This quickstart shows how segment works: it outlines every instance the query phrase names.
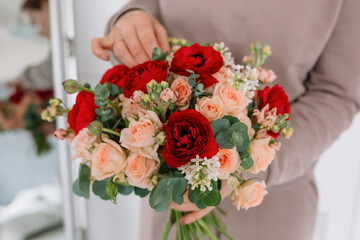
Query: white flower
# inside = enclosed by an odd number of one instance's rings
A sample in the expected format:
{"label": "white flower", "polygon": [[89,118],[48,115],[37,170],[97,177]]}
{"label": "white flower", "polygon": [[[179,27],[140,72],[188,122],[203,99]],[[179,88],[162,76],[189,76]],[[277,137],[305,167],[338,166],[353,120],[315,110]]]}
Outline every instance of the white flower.
{"label": "white flower", "polygon": [[219,172],[220,165],[219,160],[219,153],[211,158],[200,158],[198,154],[195,159],[193,159],[188,163],[178,168],[183,175],[185,172],[185,178],[191,186],[192,191],[198,186],[202,192],[206,191],[206,187],[210,192],[212,189],[211,184],[211,180],[217,181]]}

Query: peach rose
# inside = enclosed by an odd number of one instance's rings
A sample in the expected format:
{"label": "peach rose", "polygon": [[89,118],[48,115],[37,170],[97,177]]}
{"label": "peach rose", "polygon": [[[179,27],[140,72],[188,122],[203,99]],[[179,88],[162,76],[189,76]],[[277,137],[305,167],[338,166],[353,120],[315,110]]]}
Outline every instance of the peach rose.
{"label": "peach rose", "polygon": [[178,100],[176,104],[179,108],[181,110],[187,109],[189,105],[189,98],[192,92],[192,89],[188,82],[188,78],[183,76],[180,77],[176,79],[175,79],[171,86],[171,89],[174,91],[178,93]]}
{"label": "peach rose", "polygon": [[134,101],[129,98],[127,98],[122,94],[120,94],[119,97],[121,110],[121,114],[123,119],[128,118],[132,118],[134,112],[136,112],[140,109],[143,109],[143,106],[134,102]]}
{"label": "peach rose", "polygon": [[71,148],[73,153],[72,158],[74,159],[78,158],[82,158],[85,160],[90,160],[92,157],[91,151],[94,146],[94,144],[99,142],[101,140],[96,136],[92,134],[91,134],[88,128],[83,128],[73,139],[71,143]]}
{"label": "peach rose", "polygon": [[131,153],[127,160],[127,166],[125,169],[125,173],[127,177],[129,183],[134,186],[141,188],[148,188],[151,183],[151,179],[150,179],[153,175],[157,171],[158,167],[157,161],[152,159],[146,158],[143,156],[137,153],[133,152],[134,153]]}
{"label": "peach rose", "polygon": [[232,173],[238,168],[240,160],[240,157],[235,147],[232,149],[220,149],[219,154],[219,159],[220,165],[218,178],[221,179],[228,179],[231,173]]}
{"label": "peach rose", "polygon": [[255,181],[251,180],[249,180],[239,186],[235,193],[236,196],[234,201],[233,204],[239,211],[241,207],[242,209],[248,210],[249,208],[257,206],[261,204],[265,195],[269,192],[265,191],[266,185],[264,181],[260,182]]}
{"label": "peach rose", "polygon": [[156,130],[162,130],[162,124],[155,112],[151,111],[140,110],[138,113],[139,119],[130,121],[129,128],[125,128],[121,131],[120,142],[123,147],[133,151],[137,151],[144,156],[157,159],[157,153],[158,145],[156,144],[155,137]]}
{"label": "peach rose", "polygon": [[218,96],[214,96],[213,98],[204,97],[200,99],[198,99],[197,103],[195,106],[195,110],[200,112],[201,113],[211,122],[216,121],[214,120],[219,119],[222,117],[226,114],[226,110]]}
{"label": "peach rose", "polygon": [[91,165],[91,178],[94,180],[100,181],[109,177],[113,175],[116,175],[123,171],[126,165],[126,155],[124,151],[119,144],[109,139],[104,139],[104,142],[97,145],[94,150]]}
{"label": "peach rose", "polygon": [[239,91],[236,91],[232,86],[228,85],[220,84],[216,84],[214,91],[214,95],[219,97],[222,101],[228,113],[230,114],[234,112],[238,112],[244,110],[247,106],[249,103],[249,99],[245,96]]}
{"label": "peach rose", "polygon": [[224,84],[228,84],[228,79],[230,78],[228,73],[229,69],[228,68],[223,66],[218,72],[212,75],[214,77],[218,80],[219,83]]}
{"label": "peach rose", "polygon": [[251,157],[254,161],[254,164],[249,170],[251,173],[256,174],[261,171],[266,171],[268,167],[274,159],[276,154],[276,153],[275,149],[271,148],[269,144],[271,137],[267,137],[267,138],[258,139],[254,139],[250,144],[250,153]]}

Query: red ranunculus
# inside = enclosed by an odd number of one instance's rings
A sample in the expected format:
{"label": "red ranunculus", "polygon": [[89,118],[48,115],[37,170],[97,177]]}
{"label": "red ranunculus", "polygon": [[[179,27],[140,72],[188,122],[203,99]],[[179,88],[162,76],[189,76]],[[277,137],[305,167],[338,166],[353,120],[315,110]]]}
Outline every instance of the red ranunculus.
{"label": "red ranunculus", "polygon": [[97,119],[96,118],[97,114],[96,116],[95,110],[100,107],[98,107],[94,102],[94,95],[90,93],[85,91],[82,91],[77,95],[76,102],[68,114],[68,122],[70,126],[70,128],[74,130],[75,134],[78,134],[79,131],[86,127],[92,122]]}
{"label": "red ranunculus", "polygon": [[[291,110],[290,107],[287,94],[285,93],[284,89],[277,84],[270,89],[269,86],[266,87],[262,90],[258,90],[257,92],[257,96],[259,100],[259,108],[260,110],[268,104],[269,104],[269,110],[271,110],[275,107],[277,109],[276,113],[277,115],[282,114],[282,115],[286,113],[290,115]],[[271,131],[266,132],[275,139],[280,135],[279,133],[275,133]],[[288,120],[291,117],[289,116]]]}
{"label": "red ranunculus", "polygon": [[126,75],[129,70],[129,68],[123,65],[117,65],[112,68],[107,70],[103,76],[100,82],[100,84],[105,84],[103,83],[107,82],[110,84],[115,84],[120,90],[123,86],[124,88],[124,80]]}
{"label": "red ranunculus", "polygon": [[124,96],[128,98],[132,96],[133,92],[137,90],[141,90],[146,93],[148,93],[146,85],[148,83],[152,80],[154,80],[159,83],[165,80],[167,76],[167,63],[163,61],[147,61],[147,62],[137,65],[130,69],[126,76],[124,80]]}
{"label": "red ranunculus", "polygon": [[166,144],[163,150],[163,157],[165,161],[170,167],[175,168],[179,167],[189,162],[198,155],[202,158],[206,157],[210,158],[217,154],[219,150],[219,147],[214,138],[212,129],[207,118],[197,111],[190,109],[189,109],[171,114],[166,125],[164,126],[164,130],[166,133]]}
{"label": "red ranunculus", "polygon": [[199,81],[203,84],[205,88],[212,86],[218,82],[216,78],[211,75],[214,74],[220,70],[224,63],[220,53],[210,46],[200,46],[199,44],[195,44],[189,47],[182,47],[175,53],[172,61],[170,70],[171,72],[186,76],[188,76],[191,74],[186,70],[191,70],[200,75]]}

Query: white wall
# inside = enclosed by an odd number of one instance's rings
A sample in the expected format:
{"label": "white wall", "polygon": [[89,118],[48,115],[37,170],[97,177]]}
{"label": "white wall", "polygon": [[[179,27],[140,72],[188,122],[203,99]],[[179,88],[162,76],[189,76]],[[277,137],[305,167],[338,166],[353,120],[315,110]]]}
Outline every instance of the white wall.
{"label": "white wall", "polygon": [[[93,86],[100,81],[102,75],[107,69],[111,67],[110,63],[98,59],[92,55],[90,43],[92,38],[96,37],[103,36],[105,27],[107,21],[113,13],[121,8],[121,6],[127,2],[126,0],[102,0],[101,5],[99,0],[76,0],[75,2],[76,48],[79,79],[82,82],[89,82]],[[91,194],[88,204],[88,231],[86,234],[89,240],[110,239],[115,239],[115,236],[122,236],[117,239],[135,240],[138,239],[138,222],[140,211],[140,199],[134,195],[121,197],[118,198],[118,204],[116,205],[108,201],[106,202]]]}

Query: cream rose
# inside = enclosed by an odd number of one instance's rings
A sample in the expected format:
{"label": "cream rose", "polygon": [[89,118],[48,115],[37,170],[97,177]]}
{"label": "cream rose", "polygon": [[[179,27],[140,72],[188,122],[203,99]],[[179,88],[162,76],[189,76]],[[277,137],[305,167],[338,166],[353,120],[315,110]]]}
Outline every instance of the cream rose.
{"label": "cream rose", "polygon": [[238,168],[240,160],[240,157],[237,151],[236,152],[236,148],[232,148],[234,149],[220,149],[219,154],[219,159],[220,165],[218,178],[221,179],[228,179],[231,173],[232,173]]}
{"label": "cream rose", "polygon": [[247,210],[251,207],[253,207],[257,206],[262,203],[264,196],[268,193],[265,189],[266,185],[264,181],[260,182],[249,180],[239,186],[235,193],[235,199],[233,203],[233,204],[239,211],[241,207],[242,208],[246,210]]}
{"label": "cream rose", "polygon": [[274,159],[276,154],[276,150],[272,148],[268,145],[271,139],[270,137],[265,137],[267,138],[258,139],[254,139],[250,144],[250,154],[253,160],[254,160],[254,164],[249,170],[251,173],[256,174],[261,171],[266,171],[268,167]]}
{"label": "cream rose", "polygon": [[94,146],[94,144],[100,142],[100,141],[99,137],[95,136],[96,135],[91,134],[88,128],[83,128],[73,139],[71,143],[72,155],[72,159],[81,158],[85,160],[90,160],[92,157],[91,151]]}
{"label": "cream rose", "polygon": [[158,169],[158,165],[157,161],[152,159],[146,158],[143,156],[135,152],[131,153],[127,160],[127,166],[125,170],[125,173],[127,177],[129,183],[134,186],[141,188],[148,188],[151,183],[151,179],[150,179],[157,170]]}
{"label": "cream rose", "polygon": [[226,114],[226,110],[218,96],[214,96],[213,98],[204,97],[200,99],[198,99],[197,103],[195,106],[195,110],[200,112],[201,113],[211,122],[216,121],[214,120],[219,119],[222,117]]}
{"label": "cream rose", "polygon": [[230,78],[228,73],[229,71],[229,69],[228,68],[223,66],[218,72],[212,75],[214,77],[218,80],[219,83],[224,84],[228,84],[228,79]]}
{"label": "cream rose", "polygon": [[214,91],[214,95],[219,97],[222,101],[228,113],[230,114],[234,112],[239,112],[245,109],[249,103],[249,99],[240,92],[241,91],[236,91],[232,86],[228,85],[220,84],[216,84]]}
{"label": "cream rose", "polygon": [[126,165],[126,155],[124,151],[119,144],[109,139],[104,139],[104,142],[97,145],[94,150],[93,153],[91,165],[91,179],[99,181],[105,179],[113,175],[116,175],[123,171]]}
{"label": "cream rose", "polygon": [[183,76],[182,76],[178,78],[174,80],[174,81],[171,85],[171,90],[172,90],[178,93],[178,97],[176,105],[178,106],[180,110],[183,110],[188,108],[189,104],[189,98],[192,92],[192,89],[188,82],[188,78]]}

